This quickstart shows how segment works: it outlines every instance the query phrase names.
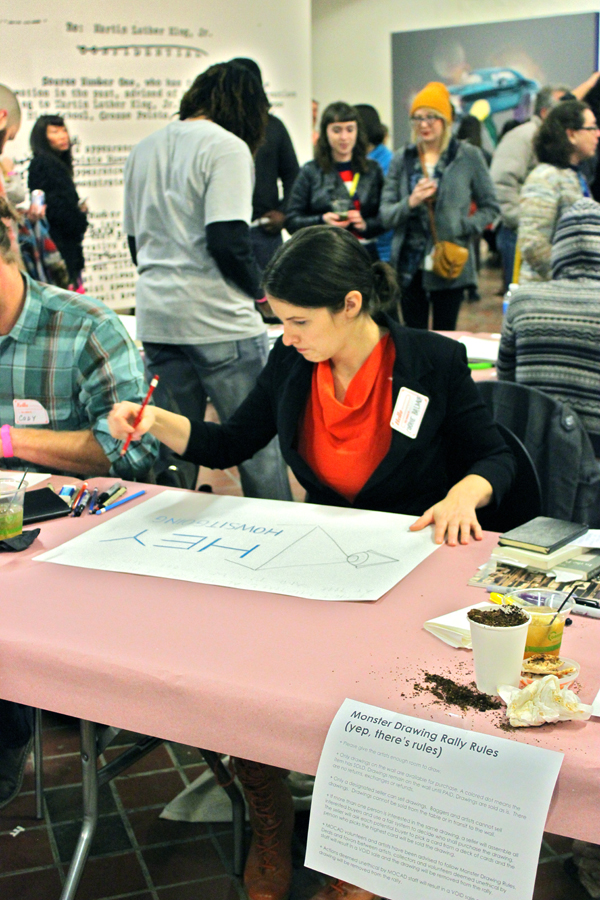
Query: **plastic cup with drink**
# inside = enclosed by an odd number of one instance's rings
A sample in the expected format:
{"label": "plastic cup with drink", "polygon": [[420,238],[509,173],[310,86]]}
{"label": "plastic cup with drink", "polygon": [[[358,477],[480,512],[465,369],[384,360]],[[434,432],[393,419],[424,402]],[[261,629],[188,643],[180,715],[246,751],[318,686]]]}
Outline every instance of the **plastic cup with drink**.
{"label": "plastic cup with drink", "polygon": [[558,656],[560,652],[565,624],[575,602],[575,598],[567,601],[558,613],[559,608],[567,596],[564,592],[538,589],[526,589],[510,593],[507,597],[508,602],[515,602],[531,616],[531,623],[528,629],[524,658],[539,654]]}
{"label": "plastic cup with drink", "polygon": [[353,208],[353,204],[351,198],[337,197],[339,198],[333,198],[331,202],[332,209],[342,221],[348,219],[348,213],[351,208]]}
{"label": "plastic cup with drink", "polygon": [[21,535],[23,526],[23,508],[25,491],[27,487],[27,481],[2,478],[0,482],[0,540],[6,540]]}

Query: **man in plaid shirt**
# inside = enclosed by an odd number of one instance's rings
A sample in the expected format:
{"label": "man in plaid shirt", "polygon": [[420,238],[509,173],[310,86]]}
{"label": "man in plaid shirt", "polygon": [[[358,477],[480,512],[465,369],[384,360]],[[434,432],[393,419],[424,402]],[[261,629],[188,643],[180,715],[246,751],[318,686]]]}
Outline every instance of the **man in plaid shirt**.
{"label": "man in plaid shirt", "polygon": [[[0,222],[0,458],[0,468],[23,469],[92,475],[112,474],[125,478],[143,477],[151,467],[158,454],[158,442],[153,437],[131,444],[125,456],[120,456],[121,444],[110,436],[106,420],[113,404],[125,399],[140,403],[147,392],[139,353],[129,338],[118,316],[98,301],[37,282],[22,274],[18,266],[7,227]],[[5,203],[0,197],[0,218]]]}
{"label": "man in plaid shirt", "polygon": [[[121,443],[110,437],[106,418],[114,403],[124,399],[142,402],[146,389],[140,356],[117,316],[100,302],[35,281],[22,274],[8,219],[11,212],[4,198],[0,199],[0,468],[41,470],[89,475],[113,474],[126,478],[145,475],[158,455],[158,442],[153,437],[131,444],[125,456],[120,456]],[[19,793],[31,741],[32,709],[0,699],[0,809]]]}

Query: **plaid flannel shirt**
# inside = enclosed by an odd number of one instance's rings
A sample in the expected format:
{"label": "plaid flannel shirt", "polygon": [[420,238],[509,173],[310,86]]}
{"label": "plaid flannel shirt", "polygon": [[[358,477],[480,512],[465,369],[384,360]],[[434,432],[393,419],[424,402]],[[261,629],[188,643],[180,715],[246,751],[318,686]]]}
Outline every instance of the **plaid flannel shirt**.
{"label": "plaid flannel shirt", "polygon": [[[58,431],[76,431],[90,429],[111,463],[111,474],[124,478],[143,477],[158,456],[158,441],[147,434],[140,442],[132,443],[124,457],[120,456],[121,443],[110,436],[106,418],[114,403],[125,400],[141,403],[147,390],[140,355],[116,314],[98,300],[34,281],[25,275],[27,295],[23,309],[10,334],[0,337],[0,424],[16,425],[13,400],[37,400],[46,411],[49,419],[48,425],[31,425]],[[1,461],[0,466],[23,469],[27,464],[20,459]],[[48,471],[48,466],[32,466],[31,470]]]}

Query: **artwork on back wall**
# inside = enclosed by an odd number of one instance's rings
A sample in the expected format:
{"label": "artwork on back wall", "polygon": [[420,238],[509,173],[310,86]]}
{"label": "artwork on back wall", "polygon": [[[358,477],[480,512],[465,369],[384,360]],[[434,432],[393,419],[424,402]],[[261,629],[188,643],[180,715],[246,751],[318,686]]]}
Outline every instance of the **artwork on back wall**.
{"label": "artwork on back wall", "polygon": [[457,120],[467,114],[475,115],[486,127],[490,149],[494,146],[505,121],[513,119],[523,122],[530,116],[537,91],[545,83],[574,87],[584,82],[598,67],[598,13],[587,13],[405,32],[392,34],[392,64],[395,147],[409,140],[408,110],[416,92],[430,81],[441,81],[449,87]]}

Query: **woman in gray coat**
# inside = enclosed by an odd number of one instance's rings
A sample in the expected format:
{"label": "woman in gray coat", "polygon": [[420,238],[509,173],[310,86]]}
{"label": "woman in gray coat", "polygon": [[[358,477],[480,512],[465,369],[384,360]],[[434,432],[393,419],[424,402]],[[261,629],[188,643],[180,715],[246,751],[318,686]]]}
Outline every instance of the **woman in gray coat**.
{"label": "woman in gray coat", "polygon": [[[433,330],[454,330],[465,287],[478,284],[472,243],[499,214],[499,208],[484,157],[478,148],[451,136],[452,108],[447,88],[442,83],[432,82],[416,95],[411,107],[411,119],[414,141],[399,150],[392,160],[384,186],[380,210],[383,227],[394,228],[391,262],[396,266],[402,291],[402,309],[405,323],[411,327],[428,328],[430,303],[433,308]],[[433,242],[426,203],[432,201],[438,239],[453,242],[469,249],[469,257],[460,275],[451,281],[431,272]]]}

